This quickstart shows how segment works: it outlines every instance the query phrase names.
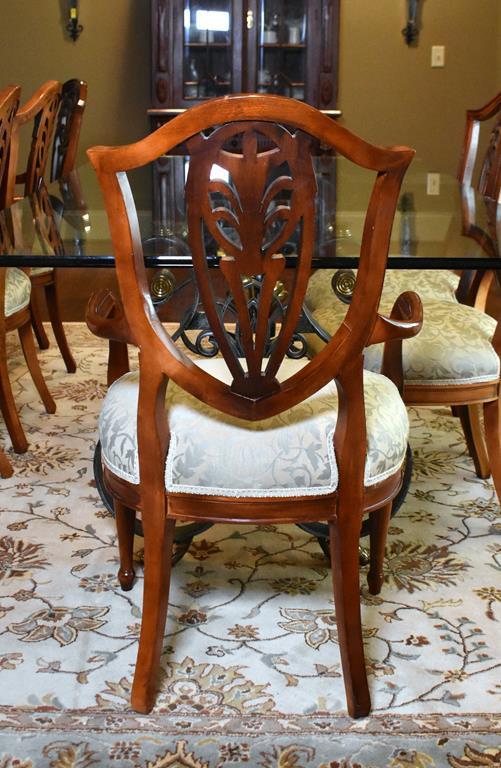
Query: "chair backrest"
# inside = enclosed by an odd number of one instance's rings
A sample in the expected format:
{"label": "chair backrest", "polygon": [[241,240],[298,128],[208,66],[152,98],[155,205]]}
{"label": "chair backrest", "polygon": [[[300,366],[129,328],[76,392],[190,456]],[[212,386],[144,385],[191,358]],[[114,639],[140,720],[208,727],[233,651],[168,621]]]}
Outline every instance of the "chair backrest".
{"label": "chair backrest", "polygon": [[[266,418],[295,405],[337,377],[344,392],[361,391],[362,354],[375,326],[395,209],[402,178],[415,152],[407,148],[380,148],[367,143],[309,105],[278,96],[243,95],[220,98],[192,108],[135,144],[116,148],[94,147],[88,151],[103,190],[114,248],[121,298],[133,341],[140,349],[140,403],[161,402],[161,391],[169,377],[194,396],[228,414],[250,420]],[[138,219],[126,171],[146,165],[183,142],[187,145],[190,158],[185,190],[190,248],[201,298],[212,332],[229,369],[231,382],[225,384],[199,368],[173,342],[157,318],[148,290]],[[310,274],[314,240],[316,208],[312,147],[318,140],[374,174],[374,183],[366,214],[356,288],[344,322],[322,352],[286,381],[278,381],[277,374],[295,331]],[[285,258],[281,250],[295,232],[298,237],[298,252],[288,304],[274,339],[270,339],[269,330],[275,283],[285,274]],[[224,311],[215,299],[205,246],[210,236],[219,248],[219,272],[224,277],[241,333],[238,346],[225,324]],[[259,276],[259,301],[248,302],[244,284],[246,276]],[[218,178],[214,178],[213,168],[219,168]]]}
{"label": "chair backrest", "polygon": [[491,131],[487,149],[482,159],[477,184],[478,191],[483,195],[496,200],[500,200],[501,190],[501,91],[489,101],[489,102],[479,109],[467,110],[466,117],[465,134],[458,172],[458,180],[465,185],[472,185],[478,149],[481,123],[496,118]]}
{"label": "chair backrest", "polygon": [[[23,195],[33,194],[44,175],[47,163],[59,105],[62,87],[60,82],[51,80],[41,85],[32,97],[16,113],[13,124],[8,174],[7,204],[11,204],[14,199],[16,184],[23,184]],[[30,122],[34,123],[25,171],[18,174],[18,160],[19,154],[20,132],[23,126]]]}
{"label": "chair backrest", "polygon": [[0,91],[0,210],[6,206],[7,183],[12,127],[13,127],[14,119],[20,100],[20,88],[17,86],[10,86]]}
{"label": "chair backrest", "polygon": [[76,79],[70,79],[63,84],[61,98],[53,140],[50,179],[54,181],[66,176],[74,169],[84,109],[86,105],[87,93],[87,82]]}

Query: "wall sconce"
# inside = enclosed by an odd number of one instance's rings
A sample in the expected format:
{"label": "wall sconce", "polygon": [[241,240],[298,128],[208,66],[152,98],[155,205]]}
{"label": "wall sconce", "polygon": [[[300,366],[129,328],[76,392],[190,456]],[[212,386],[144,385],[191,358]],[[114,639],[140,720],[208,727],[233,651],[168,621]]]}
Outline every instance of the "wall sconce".
{"label": "wall sconce", "polygon": [[69,34],[73,41],[76,41],[83,30],[83,26],[78,23],[78,0],[70,0],[69,5],[69,21],[66,28]]}
{"label": "wall sconce", "polygon": [[418,0],[406,0],[407,4],[407,23],[402,31],[406,44],[410,45],[417,41],[419,32],[417,19],[418,11]]}

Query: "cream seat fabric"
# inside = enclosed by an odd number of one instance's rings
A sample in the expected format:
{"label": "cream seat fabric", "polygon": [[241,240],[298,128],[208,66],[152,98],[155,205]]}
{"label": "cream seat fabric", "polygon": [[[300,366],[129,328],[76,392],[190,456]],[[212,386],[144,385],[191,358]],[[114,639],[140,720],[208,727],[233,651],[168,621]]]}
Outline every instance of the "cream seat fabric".
{"label": "cream seat fabric", "polygon": [[[415,291],[420,297],[425,307],[428,300],[455,301],[455,293],[459,284],[459,276],[448,270],[398,270],[390,269],[386,271],[380,306],[383,313],[389,313],[397,296],[404,291]],[[331,285],[332,278],[336,270],[317,270],[310,279],[306,296],[306,304],[312,311],[325,307],[331,307],[335,297]]]}
{"label": "cream seat fabric", "polygon": [[30,301],[31,287],[29,276],[20,269],[13,267],[7,269],[5,288],[5,316],[7,317],[22,309],[28,305]]}
{"label": "cream seat fabric", "polygon": [[[405,382],[416,386],[464,384],[497,381],[499,377],[499,358],[490,342],[497,324],[493,318],[478,310],[457,302],[451,306],[451,301],[428,301],[424,308],[422,329],[419,335],[403,342],[403,369]],[[320,309],[312,313],[316,321],[330,334],[334,333],[346,313],[346,306],[335,300],[332,308]],[[382,355],[382,345],[375,345],[365,350],[365,368],[374,371],[380,371]]]}
{"label": "cream seat fabric", "polygon": [[[253,423],[224,415],[197,400],[170,382],[167,391],[171,440],[166,463],[165,482],[168,491],[230,496],[279,497],[327,494],[337,490],[338,475],[333,446],[333,434],[337,417],[337,390],[334,383],[328,385],[304,402],[273,418]],[[404,460],[408,435],[408,417],[398,391],[390,380],[372,372],[366,372],[364,379],[368,444],[365,474],[365,486],[374,485],[396,472]],[[99,430],[104,464],[116,475],[134,484],[139,482],[136,428],[139,374],[131,372],[118,379],[109,389],[101,412]],[[221,380],[231,381],[224,360],[197,360],[198,365]],[[279,379],[289,378],[304,362],[286,360],[279,373]]]}
{"label": "cream seat fabric", "polygon": [[30,274],[33,276],[39,275],[52,272],[54,271],[54,267],[32,267],[30,270]]}

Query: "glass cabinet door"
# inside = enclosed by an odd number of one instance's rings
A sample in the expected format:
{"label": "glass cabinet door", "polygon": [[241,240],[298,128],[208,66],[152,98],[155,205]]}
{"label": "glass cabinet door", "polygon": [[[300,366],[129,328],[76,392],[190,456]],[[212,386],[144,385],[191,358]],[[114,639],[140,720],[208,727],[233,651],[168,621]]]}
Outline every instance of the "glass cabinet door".
{"label": "glass cabinet door", "polygon": [[306,98],[307,88],[307,28],[308,18],[307,0],[259,0],[256,20],[257,54],[257,68],[256,89],[258,93],[279,94],[302,100]]}
{"label": "glass cabinet door", "polygon": [[232,93],[235,88],[233,69],[233,35],[234,21],[231,0],[185,0],[183,18],[183,66],[182,101],[198,101]]}

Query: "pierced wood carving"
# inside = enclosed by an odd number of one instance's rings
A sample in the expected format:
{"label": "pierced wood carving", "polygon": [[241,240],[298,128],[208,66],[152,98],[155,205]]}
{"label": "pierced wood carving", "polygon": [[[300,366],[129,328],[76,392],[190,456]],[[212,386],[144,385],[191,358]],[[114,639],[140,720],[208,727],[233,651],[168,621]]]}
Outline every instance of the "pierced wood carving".
{"label": "pierced wood carving", "polygon": [[[202,301],[211,329],[233,377],[232,391],[248,397],[262,397],[277,390],[276,374],[291,342],[304,299],[312,258],[316,185],[310,150],[310,138],[299,132],[293,134],[283,127],[262,122],[244,122],[216,128],[210,135],[195,135],[188,143],[190,161],[186,190],[190,245]],[[225,327],[225,318],[212,290],[205,246],[212,240],[217,245],[220,272],[224,275],[236,314],[240,338],[237,346]],[[285,258],[281,250],[292,238],[297,242],[298,264],[287,307],[276,336],[270,340],[271,320],[276,303],[275,288],[285,269]],[[259,281],[259,293],[249,303],[247,292],[249,280]],[[245,358],[245,365],[239,360],[239,347]],[[237,150],[228,150],[236,144]]]}
{"label": "pierced wood carving", "polygon": [[491,133],[488,147],[484,157],[478,187],[481,194],[493,199],[497,200],[500,194],[501,188],[501,116],[500,114]]}
{"label": "pierced wood carving", "polygon": [[64,255],[64,245],[57,225],[54,216],[54,212],[47,188],[43,181],[30,199],[35,227],[39,240],[39,244],[44,252],[56,255]]}
{"label": "pierced wood carving", "polygon": [[0,93],[0,208],[5,207],[5,200],[9,151],[12,128],[15,115],[19,102],[20,89],[17,87],[10,87]]}
{"label": "pierced wood carving", "polygon": [[48,158],[51,140],[53,133],[59,105],[60,101],[60,89],[56,92],[49,95],[39,112],[35,117],[30,151],[26,173],[25,188],[25,194],[32,194],[44,173]]}

